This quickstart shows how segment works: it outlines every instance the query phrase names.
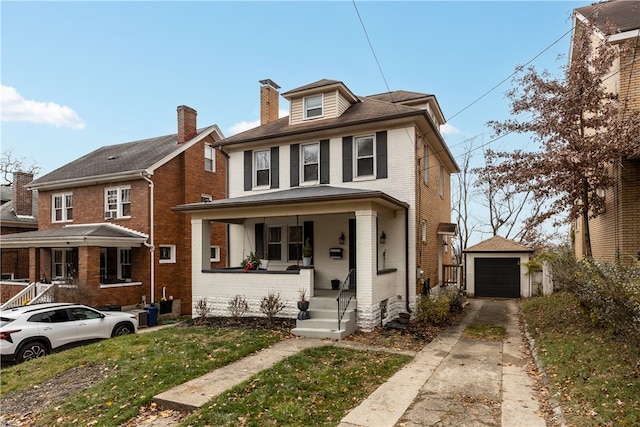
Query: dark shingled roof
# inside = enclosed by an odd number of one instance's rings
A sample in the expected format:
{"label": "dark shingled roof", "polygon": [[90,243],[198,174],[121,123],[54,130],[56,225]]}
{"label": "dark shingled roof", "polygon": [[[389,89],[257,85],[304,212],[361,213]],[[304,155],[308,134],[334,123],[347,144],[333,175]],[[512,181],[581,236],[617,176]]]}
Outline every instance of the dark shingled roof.
{"label": "dark shingled roof", "polygon": [[398,91],[387,92],[379,94],[367,96],[366,98],[371,99],[375,99],[381,101],[397,103],[401,103],[414,100],[430,97],[435,95],[401,90],[396,90]]}
{"label": "dark shingled roof", "polygon": [[[114,145],[104,146],[57,169],[31,182],[28,187],[37,187],[43,184],[69,180],[90,178],[92,177],[145,170],[170,155],[175,151],[181,148],[182,144],[178,144],[177,134],[163,136]],[[211,129],[211,127],[198,130],[198,135]]]}
{"label": "dark shingled roof", "polygon": [[595,3],[591,5],[575,9],[580,14],[588,20],[593,20],[594,15],[596,25],[600,30],[605,31],[607,21],[611,22],[614,26],[614,33],[619,32],[624,32],[640,28],[640,1],[620,0],[613,0],[607,2]]}
{"label": "dark shingled roof", "polygon": [[210,202],[204,202],[182,205],[176,207],[173,209],[181,211],[204,210],[229,207],[240,207],[262,205],[271,205],[275,203],[306,202],[319,202],[331,200],[352,200],[368,198],[379,198],[384,199],[396,205],[404,207],[409,206],[404,202],[400,201],[380,191],[359,189],[355,188],[336,187],[325,185],[301,187],[294,187],[289,189],[276,191],[266,192],[232,198],[215,200]]}
{"label": "dark shingled roof", "polygon": [[256,141],[261,139],[291,135],[323,130],[387,119],[426,115],[426,111],[412,107],[396,104],[365,97],[360,102],[353,104],[339,117],[290,125],[288,116],[227,138],[216,144],[223,146],[246,142]]}

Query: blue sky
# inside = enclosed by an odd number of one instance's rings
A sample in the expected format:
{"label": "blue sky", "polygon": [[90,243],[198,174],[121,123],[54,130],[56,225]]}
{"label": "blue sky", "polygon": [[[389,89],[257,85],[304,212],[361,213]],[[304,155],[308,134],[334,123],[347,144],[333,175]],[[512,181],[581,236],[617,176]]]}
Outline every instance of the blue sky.
{"label": "blue sky", "polygon": [[[538,69],[559,73],[568,59],[572,9],[591,3],[568,1],[413,1],[407,2],[359,1],[308,2],[304,1],[256,2],[235,1],[157,2],[51,2],[1,1],[1,151],[12,150],[13,156],[41,166],[41,176],[101,146],[176,133],[176,106],[184,104],[198,110],[198,127],[217,124],[226,137],[255,124],[259,117],[259,80],[270,78],[282,87],[281,93],[323,78],[342,80],[356,95],[369,95],[398,89],[435,94],[449,124],[442,131],[455,157],[462,156],[466,139],[476,136],[474,145],[487,144],[498,150],[528,146],[528,138],[514,135],[492,143],[486,121],[506,119],[509,105],[504,96],[511,80],[495,87],[514,72],[515,67],[529,62]],[[287,109],[287,102],[281,97],[280,108]]]}

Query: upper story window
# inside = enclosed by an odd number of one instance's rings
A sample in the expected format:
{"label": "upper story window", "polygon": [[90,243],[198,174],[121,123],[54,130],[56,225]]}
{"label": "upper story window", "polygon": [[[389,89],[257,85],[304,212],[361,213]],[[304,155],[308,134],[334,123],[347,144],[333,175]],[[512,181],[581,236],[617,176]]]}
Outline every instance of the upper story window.
{"label": "upper story window", "polygon": [[215,149],[210,145],[205,143],[204,150],[205,166],[205,170],[215,172]]}
{"label": "upper story window", "polygon": [[105,218],[129,218],[131,215],[131,206],[130,187],[119,187],[115,188],[109,188],[105,189]]}
{"label": "upper story window", "polygon": [[375,176],[375,135],[359,136],[355,138],[355,159],[356,177],[369,176]]}
{"label": "upper story window", "polygon": [[323,95],[321,94],[304,98],[304,119],[308,119],[315,118],[323,116]]}
{"label": "upper story window", "polygon": [[73,220],[73,193],[64,193],[62,194],[56,194],[52,196],[52,222],[69,222]]}
{"label": "upper story window", "polygon": [[318,142],[310,144],[302,145],[301,156],[301,163],[303,182],[317,182],[319,179],[319,165],[320,151]]}
{"label": "upper story window", "polygon": [[270,166],[271,162],[270,155],[270,150],[260,150],[254,152],[255,176],[255,186],[257,187],[270,185]]}

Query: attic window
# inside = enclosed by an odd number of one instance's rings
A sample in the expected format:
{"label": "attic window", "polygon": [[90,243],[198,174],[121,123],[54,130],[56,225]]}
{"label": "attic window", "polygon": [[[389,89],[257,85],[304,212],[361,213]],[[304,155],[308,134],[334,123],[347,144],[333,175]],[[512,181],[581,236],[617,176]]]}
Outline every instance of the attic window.
{"label": "attic window", "polygon": [[323,116],[323,94],[313,96],[304,98],[304,118],[307,119],[315,118]]}

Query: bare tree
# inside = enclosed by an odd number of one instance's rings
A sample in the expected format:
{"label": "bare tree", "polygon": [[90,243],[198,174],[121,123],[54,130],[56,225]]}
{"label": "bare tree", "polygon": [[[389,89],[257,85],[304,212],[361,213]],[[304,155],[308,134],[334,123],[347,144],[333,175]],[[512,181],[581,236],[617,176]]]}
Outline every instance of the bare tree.
{"label": "bare tree", "polygon": [[[534,227],[553,217],[555,224],[582,217],[585,224],[583,228],[587,256],[591,257],[591,250],[588,221],[600,212],[604,201],[597,191],[612,186],[614,181],[608,170],[622,157],[640,151],[640,111],[627,111],[619,104],[617,94],[607,91],[602,83],[611,75],[617,56],[617,47],[605,42],[593,45],[589,34],[593,34],[592,28],[576,33],[571,63],[565,68],[563,80],[553,78],[546,70],[539,74],[532,66],[516,79],[514,88],[507,92],[514,118],[502,122],[494,121],[488,123],[499,137],[513,132],[533,134],[533,140],[541,144],[538,151],[494,152],[488,149],[487,156],[490,160],[483,171],[497,187],[512,187],[509,191],[530,195],[540,209],[528,220],[528,224]],[[524,115],[531,115],[532,119],[524,121],[517,120]],[[630,47],[621,45],[621,51]]]}
{"label": "bare tree", "polygon": [[28,164],[26,158],[18,158],[14,156],[12,148],[2,151],[2,155],[0,161],[0,172],[2,175],[2,184],[7,185],[11,185],[13,182],[13,172],[24,172],[31,173],[35,176],[41,169],[35,162]]}
{"label": "bare tree", "polygon": [[471,235],[478,224],[474,220],[471,214],[472,209],[470,206],[473,201],[473,188],[474,174],[471,165],[473,146],[476,136],[464,141],[464,152],[460,166],[460,173],[456,174],[456,184],[454,188],[452,197],[453,201],[452,211],[456,219],[458,232],[457,238],[452,240],[453,252],[458,260],[458,264],[462,264],[462,250],[467,248]]}

